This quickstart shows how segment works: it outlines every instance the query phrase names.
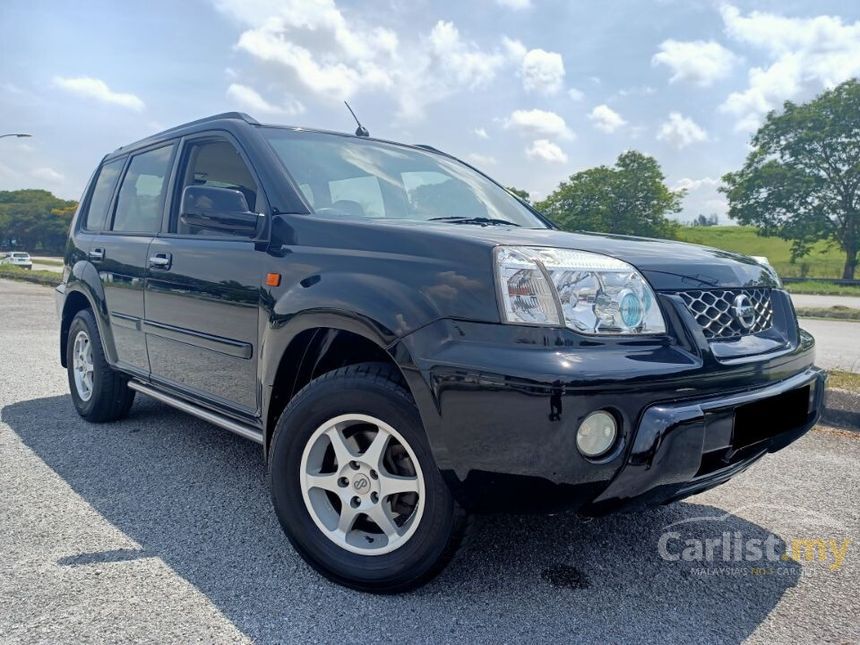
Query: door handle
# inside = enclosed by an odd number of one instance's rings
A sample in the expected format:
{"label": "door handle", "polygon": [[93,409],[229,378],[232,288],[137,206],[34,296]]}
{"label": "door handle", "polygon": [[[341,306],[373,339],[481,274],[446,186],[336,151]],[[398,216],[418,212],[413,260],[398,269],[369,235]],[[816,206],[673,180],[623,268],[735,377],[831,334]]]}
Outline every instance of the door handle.
{"label": "door handle", "polygon": [[172,263],[172,256],[168,253],[157,253],[149,258],[149,266],[152,268],[157,268],[165,270],[169,270]]}
{"label": "door handle", "polygon": [[105,253],[103,248],[96,248],[89,251],[88,254],[89,259],[95,261],[100,261],[104,260]]}

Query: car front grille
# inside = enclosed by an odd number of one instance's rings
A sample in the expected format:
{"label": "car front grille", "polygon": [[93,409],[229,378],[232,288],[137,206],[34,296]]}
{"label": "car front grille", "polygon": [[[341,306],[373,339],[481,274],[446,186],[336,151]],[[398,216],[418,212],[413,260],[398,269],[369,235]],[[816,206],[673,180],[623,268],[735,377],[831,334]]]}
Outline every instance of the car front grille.
{"label": "car front grille", "polygon": [[[678,293],[702,330],[706,339],[724,339],[759,333],[770,328],[773,323],[773,311],[770,289],[761,288],[733,289],[691,290]],[[740,315],[746,306],[750,307],[743,321]],[[736,304],[741,304],[740,311]]]}

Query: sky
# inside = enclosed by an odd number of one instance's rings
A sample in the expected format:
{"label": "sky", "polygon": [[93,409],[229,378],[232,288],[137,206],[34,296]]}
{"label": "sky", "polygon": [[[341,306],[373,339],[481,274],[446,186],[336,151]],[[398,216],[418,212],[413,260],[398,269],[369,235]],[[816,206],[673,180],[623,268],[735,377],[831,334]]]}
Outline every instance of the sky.
{"label": "sky", "polygon": [[572,173],[602,164],[611,165],[624,150],[638,149],[657,158],[671,188],[687,190],[679,220],[716,213],[727,224],[725,199],[716,191],[722,174],[740,167],[749,151],[749,140],[766,113],[788,101],[804,101],[848,78],[860,76],[860,2],[849,0],[726,2],[707,0],[610,0],[586,2],[527,0],[364,0],[179,0],[50,2],[35,0],[4,0],[0,6],[0,133],[28,132],[32,139],[0,138],[0,189],[45,188],[64,198],[77,199],[102,156],[120,146],[180,123],[223,111],[240,110],[267,122],[353,132],[355,126],[342,101],[348,100],[373,137],[428,144],[465,159],[502,182],[543,198]]}

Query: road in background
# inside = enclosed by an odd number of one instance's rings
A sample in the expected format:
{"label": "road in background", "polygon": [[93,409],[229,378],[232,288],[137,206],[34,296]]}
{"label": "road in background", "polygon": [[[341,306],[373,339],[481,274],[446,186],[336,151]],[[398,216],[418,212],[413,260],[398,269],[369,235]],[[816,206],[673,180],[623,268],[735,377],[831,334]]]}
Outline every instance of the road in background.
{"label": "road in background", "polygon": [[[87,424],[75,414],[57,353],[58,335],[51,288],[0,280],[0,341],[9,370],[0,379],[0,636],[2,643],[135,641],[228,642],[602,642],[860,642],[860,625],[853,600],[860,585],[860,434],[819,429],[720,487],[683,502],[637,514],[585,520],[574,515],[477,517],[464,548],[440,577],[415,593],[388,597],[351,592],[326,581],[301,561],[280,529],[270,505],[261,447],[144,397],[138,397],[128,419],[112,424]],[[745,539],[790,538],[852,540],[841,568],[832,572],[830,563],[781,561],[753,570],[748,563],[670,561],[659,557],[658,544],[668,529],[700,542],[738,533]]]}
{"label": "road in background", "polygon": [[837,306],[841,306],[860,309],[860,297],[854,296],[820,295],[790,294],[795,307],[812,307],[827,308]]}
{"label": "road in background", "polygon": [[837,369],[860,373],[860,322],[854,321],[842,321],[819,319],[801,319],[799,324],[816,338],[816,364],[827,369]]}
{"label": "road in background", "polygon": [[58,273],[62,273],[63,267],[61,266],[42,264],[35,260],[34,259],[32,269],[37,270],[50,271]]}

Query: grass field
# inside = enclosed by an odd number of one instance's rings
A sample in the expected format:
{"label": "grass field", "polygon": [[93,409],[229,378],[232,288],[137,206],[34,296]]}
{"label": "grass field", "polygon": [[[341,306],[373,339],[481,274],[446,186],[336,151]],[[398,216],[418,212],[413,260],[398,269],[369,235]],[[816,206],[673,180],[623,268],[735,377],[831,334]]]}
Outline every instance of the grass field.
{"label": "grass field", "polygon": [[31,282],[48,286],[57,286],[62,280],[62,274],[54,271],[34,270],[28,270],[17,267],[5,265],[0,265],[0,278],[8,278],[27,282]]}
{"label": "grass field", "polygon": [[700,244],[747,255],[766,256],[781,277],[840,278],[844,262],[844,255],[838,247],[828,249],[824,243],[817,244],[809,255],[792,264],[790,257],[790,242],[775,238],[757,236],[755,227],[741,226],[717,226],[713,227],[681,227],[678,237],[682,241]]}
{"label": "grass field", "polygon": [[48,265],[53,266],[63,266],[64,260],[60,258],[51,258],[39,256],[40,257],[33,257],[33,261],[38,264]]}
{"label": "grass field", "polygon": [[849,296],[853,296],[860,297],[860,286],[833,284],[835,283],[812,281],[803,281],[799,282],[792,282],[784,285],[785,289],[791,293],[801,294],[822,295]]}
{"label": "grass field", "polygon": [[860,374],[846,372],[835,370],[829,372],[829,376],[827,386],[831,388],[847,390],[856,392],[860,392]]}

